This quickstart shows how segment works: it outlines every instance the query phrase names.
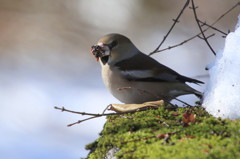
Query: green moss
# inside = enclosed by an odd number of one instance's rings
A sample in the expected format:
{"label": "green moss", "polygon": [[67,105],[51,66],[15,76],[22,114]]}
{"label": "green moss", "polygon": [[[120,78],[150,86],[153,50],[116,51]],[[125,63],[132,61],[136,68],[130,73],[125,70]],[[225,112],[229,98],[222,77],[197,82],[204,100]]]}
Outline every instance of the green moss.
{"label": "green moss", "polygon": [[[231,121],[231,120],[216,118],[210,115],[201,107],[193,107],[191,108],[178,108],[173,110],[169,109],[161,108],[153,110],[148,110],[122,116],[112,116],[108,117],[104,128],[100,134],[100,138],[93,143],[88,145],[86,148],[92,151],[88,157],[88,158],[93,159],[104,158],[109,150],[113,148],[119,148],[115,155],[117,158],[124,159],[149,159],[147,158],[156,159],[164,159],[175,158],[180,159],[197,158],[201,159],[202,158],[216,159],[223,158],[240,158],[240,120]],[[190,115],[195,115],[193,119],[186,117],[186,112]],[[182,119],[190,119],[187,122]]]}

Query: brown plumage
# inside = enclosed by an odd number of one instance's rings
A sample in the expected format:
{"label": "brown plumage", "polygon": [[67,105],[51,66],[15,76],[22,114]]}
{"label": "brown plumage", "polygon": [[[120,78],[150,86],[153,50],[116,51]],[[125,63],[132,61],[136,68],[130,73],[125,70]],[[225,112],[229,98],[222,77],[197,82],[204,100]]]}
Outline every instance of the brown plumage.
{"label": "brown plumage", "polygon": [[98,45],[103,47],[107,50],[105,54],[101,54],[100,61],[102,68],[102,74],[103,80],[106,86],[115,97],[124,103],[140,103],[157,100],[162,100],[169,101],[181,95],[190,94],[194,94],[199,97],[202,95],[200,92],[192,88],[185,83],[188,82],[198,84],[203,84],[201,81],[183,76],[171,69],[139,51],[131,41],[126,37],[122,35],[118,34],[108,34],[100,39],[98,42]]}

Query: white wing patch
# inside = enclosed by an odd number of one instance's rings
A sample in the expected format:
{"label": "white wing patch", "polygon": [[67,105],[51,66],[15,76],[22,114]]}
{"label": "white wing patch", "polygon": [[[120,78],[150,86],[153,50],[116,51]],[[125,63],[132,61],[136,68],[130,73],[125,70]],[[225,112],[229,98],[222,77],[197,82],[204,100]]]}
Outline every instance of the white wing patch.
{"label": "white wing patch", "polygon": [[128,71],[121,71],[122,75],[123,75],[130,78],[132,77],[133,79],[140,78],[144,78],[153,77],[152,72],[151,70],[132,70]]}

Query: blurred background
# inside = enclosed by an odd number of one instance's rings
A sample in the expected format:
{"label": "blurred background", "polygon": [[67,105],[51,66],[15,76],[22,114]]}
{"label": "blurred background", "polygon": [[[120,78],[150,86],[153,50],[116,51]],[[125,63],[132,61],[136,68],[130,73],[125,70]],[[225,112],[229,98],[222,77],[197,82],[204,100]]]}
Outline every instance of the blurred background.
{"label": "blurred background", "polygon": [[[148,54],[155,49],[169,29],[185,1],[167,0],[120,0],[67,0],[0,0],[0,131],[0,154],[2,159],[56,159],[73,159],[87,156],[88,152],[84,149],[85,145],[97,139],[105,121],[104,117],[88,121],[72,127],[66,127],[66,125],[84,118],[79,115],[64,113],[54,109],[54,106],[64,107],[73,110],[97,113],[101,112],[109,103],[119,103],[105,88],[101,79],[100,66],[90,52],[90,48],[102,36],[111,32],[127,35],[136,45],[139,49]],[[201,80],[207,83],[207,72],[204,67],[215,58],[203,40],[196,38],[186,44],[171,50],[159,53],[152,56],[160,62],[172,68],[181,74]],[[179,43],[199,32],[191,9],[186,9],[178,24],[168,38],[162,48]],[[200,19],[210,24],[235,4],[237,0],[220,1],[216,0],[196,0],[197,10]],[[240,11],[239,6],[214,26],[225,32],[233,31],[237,22],[237,17]],[[222,35],[210,30],[207,34],[217,33],[209,40],[216,52],[224,48],[224,39]],[[186,96],[181,98],[191,104],[197,99],[193,96]],[[205,86],[193,86],[200,91],[204,91]]]}

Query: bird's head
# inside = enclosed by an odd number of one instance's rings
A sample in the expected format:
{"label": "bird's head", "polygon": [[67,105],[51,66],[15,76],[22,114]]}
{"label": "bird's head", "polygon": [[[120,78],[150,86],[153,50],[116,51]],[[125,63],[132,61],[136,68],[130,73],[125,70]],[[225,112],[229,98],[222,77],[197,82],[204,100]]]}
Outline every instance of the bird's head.
{"label": "bird's head", "polygon": [[112,33],[114,34],[110,34],[106,35],[99,39],[97,44],[92,46],[91,53],[92,51],[93,55],[97,58],[98,61],[100,59],[103,65],[107,64],[105,63],[112,64],[119,62],[119,61],[127,59],[133,56],[139,52],[138,50],[132,42],[126,37],[120,34],[118,34]]}

